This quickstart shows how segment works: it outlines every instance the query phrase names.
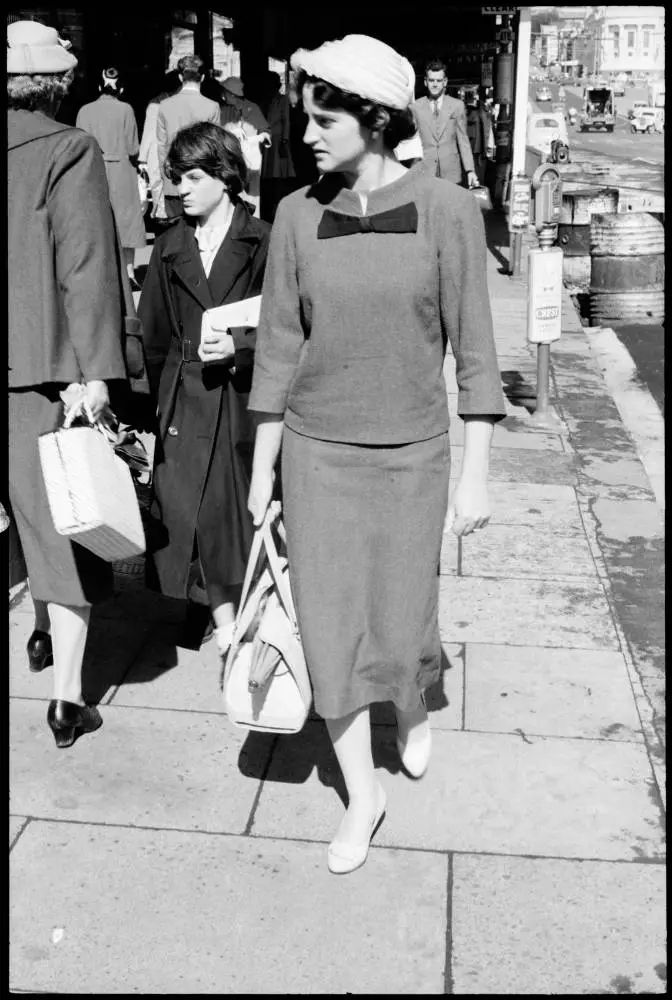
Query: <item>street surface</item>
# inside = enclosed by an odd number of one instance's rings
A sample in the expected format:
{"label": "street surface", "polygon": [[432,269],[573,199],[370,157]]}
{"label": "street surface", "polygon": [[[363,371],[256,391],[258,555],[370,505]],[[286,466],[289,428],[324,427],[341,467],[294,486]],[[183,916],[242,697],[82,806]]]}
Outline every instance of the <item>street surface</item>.
{"label": "street surface", "polygon": [[[628,110],[634,101],[647,99],[646,89],[627,87],[625,96],[616,98],[616,123],[613,133],[591,131],[582,133],[579,129],[568,127],[571,163],[582,163],[592,160],[598,163],[608,162],[613,164],[619,183],[640,187],[644,185],[649,190],[664,191],[664,134],[632,133],[627,115]],[[536,102],[536,89],[541,84],[530,82],[529,96],[535,110],[551,110],[552,105],[559,102],[557,83],[548,85],[552,95],[552,102]],[[565,86],[566,97],[565,104],[567,111],[573,106],[578,112],[582,106],[582,87]]]}
{"label": "street surface", "polygon": [[[577,128],[568,127],[571,164],[593,163],[609,171],[603,175],[604,182],[618,187],[622,192],[635,191],[664,192],[664,134],[632,133],[627,113],[634,101],[647,100],[646,88],[628,87],[624,96],[616,98],[616,121],[614,132],[582,132]],[[650,392],[664,416],[664,327],[651,325],[642,326],[630,325],[614,329],[617,337],[630,353],[636,369],[638,379]],[[552,95],[552,102],[536,102],[536,92],[541,83],[530,82],[529,97],[534,110],[551,110],[554,104],[559,103],[559,84],[546,84]],[[583,87],[565,86],[567,112],[572,107],[581,110]]]}

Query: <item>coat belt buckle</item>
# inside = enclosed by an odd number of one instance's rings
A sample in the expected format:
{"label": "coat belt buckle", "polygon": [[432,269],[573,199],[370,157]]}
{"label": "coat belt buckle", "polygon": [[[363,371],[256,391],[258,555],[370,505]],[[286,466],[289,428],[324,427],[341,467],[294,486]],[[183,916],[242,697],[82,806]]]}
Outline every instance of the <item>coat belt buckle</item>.
{"label": "coat belt buckle", "polygon": [[182,358],[182,362],[189,363],[193,360],[191,354],[191,340],[183,340],[181,346]]}

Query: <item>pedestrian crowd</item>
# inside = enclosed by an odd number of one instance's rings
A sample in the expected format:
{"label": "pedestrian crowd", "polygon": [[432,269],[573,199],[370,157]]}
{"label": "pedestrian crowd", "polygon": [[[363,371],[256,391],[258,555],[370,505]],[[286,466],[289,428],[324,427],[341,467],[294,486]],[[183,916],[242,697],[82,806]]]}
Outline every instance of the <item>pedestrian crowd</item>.
{"label": "pedestrian crowd", "polygon": [[[240,78],[221,80],[221,102],[202,95],[203,64],[198,56],[185,56],[148,107],[141,140],[116,67],[101,72],[99,98],[81,108],[74,128],[58,123],[58,107],[71,85],[77,60],[55,30],[33,21],[8,25],[9,421],[9,524],[29,582],[36,622],[26,650],[31,671],[53,667],[53,695],[46,718],[59,748],[102,725],[97,707],[84,703],[81,678],[91,607],[113,593],[112,565],[54,528],[39,453],[38,438],[62,426],[77,398],[92,422],[134,418],[124,322],[132,311],[127,288],[138,286],[133,254],[145,244],[137,168],[146,168],[157,232],[138,305],[150,402],[142,417],[156,436],[150,505],[145,514],[162,529],[146,552],[147,585],[190,608],[200,604],[222,659],[231,648],[250,548],[277,500],[281,505],[292,596],[316,711],[324,720],[347,786],[348,805],[326,855],[330,871],[344,874],[362,865],[387,804],[372,759],[370,705],[387,700],[395,705],[399,756],[409,777],[420,779],[431,760],[431,732],[423,692],[441,678],[437,569],[446,524],[460,537],[486,527],[488,459],[494,425],[505,413],[487,292],[484,226],[479,203],[469,189],[481,183],[492,144],[486,113],[447,96],[444,64],[431,62],[424,77],[428,96],[415,100],[416,74],[406,58],[379,40],[355,34],[292,55],[290,95],[270,72],[262,106],[246,99]],[[450,497],[449,417],[442,363],[449,346],[455,359],[465,454]],[[261,296],[259,319],[222,329],[203,320],[219,308]]]}

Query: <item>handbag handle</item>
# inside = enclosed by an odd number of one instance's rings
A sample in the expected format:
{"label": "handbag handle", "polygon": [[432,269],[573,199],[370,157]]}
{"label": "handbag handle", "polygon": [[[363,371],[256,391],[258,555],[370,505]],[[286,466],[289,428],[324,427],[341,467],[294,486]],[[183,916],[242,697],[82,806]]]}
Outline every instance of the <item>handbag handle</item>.
{"label": "handbag handle", "polygon": [[[293,626],[297,627],[296,615],[291,594],[283,573],[283,569],[271,531],[272,524],[280,516],[281,507],[279,502],[275,501],[269,505],[263,522],[255,531],[248,559],[239,605],[239,609],[243,609],[251,588],[252,582],[262,548],[265,548],[268,564],[281,602]],[[284,537],[284,526],[279,522],[278,527],[279,533]]]}

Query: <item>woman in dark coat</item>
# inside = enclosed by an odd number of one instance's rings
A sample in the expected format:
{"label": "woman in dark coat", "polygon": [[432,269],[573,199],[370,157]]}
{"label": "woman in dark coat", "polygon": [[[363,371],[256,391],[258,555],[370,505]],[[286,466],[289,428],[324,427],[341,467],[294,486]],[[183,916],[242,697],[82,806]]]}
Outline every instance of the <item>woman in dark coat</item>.
{"label": "woman in dark coat", "polygon": [[139,152],[138,132],[134,112],[130,105],[120,100],[123,91],[116,68],[110,68],[102,72],[101,96],[95,101],[83,106],[78,113],[75,125],[94,136],[103,152],[112,206],[128,273],[134,290],[139,290],[134,273],[134,251],[145,246],[146,239],[138,185],[137,167]]}
{"label": "woman in dark coat", "polygon": [[29,668],[36,672],[54,663],[54,694],[46,716],[59,747],[70,746],[82,732],[91,732],[103,723],[96,708],[83,704],[81,672],[91,605],[112,593],[112,566],[54,530],[38,454],[38,435],[55,430],[64,420],[60,393],[73,383],[83,383],[94,418],[101,414],[108,400],[107,382],[127,377],[121,347],[121,302],[114,227],[103,160],[98,145],[89,135],[53,120],[60,101],[71,84],[77,60],[67,50],[54,29],[32,21],[11,23],[7,28],[8,116],[8,232],[9,494],[35,607],[35,627],[28,644]]}
{"label": "woman in dark coat", "polygon": [[150,379],[158,395],[161,432],[155,467],[155,512],[167,530],[168,544],[154,553],[149,573],[165,595],[182,599],[188,598],[191,566],[196,552],[215,624],[218,647],[223,654],[228,647],[253,530],[246,503],[251,471],[253,428],[247,409],[256,337],[254,329],[238,328],[201,342],[201,327],[204,310],[261,294],[270,226],[252,217],[239,197],[245,186],[246,169],[239,142],[229,132],[211,123],[197,123],[178,132],[170,148],[165,166],[181,193],[184,215],[156,240],[141,295],[138,314],[143,322]]}

